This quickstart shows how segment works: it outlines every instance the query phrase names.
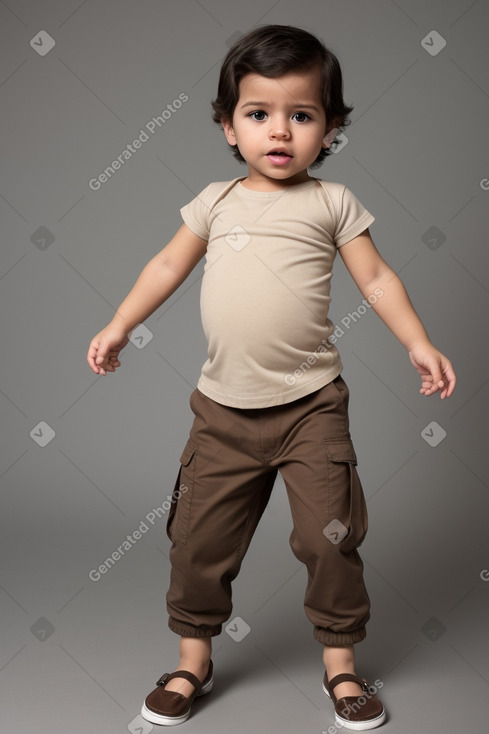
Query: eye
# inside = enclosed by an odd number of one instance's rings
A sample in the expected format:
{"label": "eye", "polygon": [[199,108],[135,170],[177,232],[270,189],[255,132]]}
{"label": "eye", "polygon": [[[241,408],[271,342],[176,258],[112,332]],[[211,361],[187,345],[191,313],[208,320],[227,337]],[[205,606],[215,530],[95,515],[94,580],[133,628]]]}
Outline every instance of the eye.
{"label": "eye", "polygon": [[257,119],[255,116],[256,115],[266,115],[266,113],[262,110],[257,110],[248,114],[248,116],[257,121],[263,121],[264,118]]}
{"label": "eye", "polygon": [[[298,112],[294,114],[294,117],[298,117],[297,116],[305,118],[308,120],[312,118],[306,113],[302,112]],[[302,120],[297,120],[297,122],[303,122],[307,121],[304,119],[300,119]]]}

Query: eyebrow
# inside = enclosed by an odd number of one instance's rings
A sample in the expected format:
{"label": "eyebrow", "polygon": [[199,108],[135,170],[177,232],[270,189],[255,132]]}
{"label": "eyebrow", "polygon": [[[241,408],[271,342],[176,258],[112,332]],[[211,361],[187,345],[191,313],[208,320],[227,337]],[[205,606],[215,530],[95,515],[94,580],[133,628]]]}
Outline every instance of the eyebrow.
{"label": "eyebrow", "polygon": [[[240,110],[248,106],[253,106],[260,107],[267,106],[269,103],[261,101],[250,101],[240,106]],[[301,108],[305,108],[314,110],[319,113],[319,110],[316,105],[308,104],[295,103],[290,105],[290,107]]]}

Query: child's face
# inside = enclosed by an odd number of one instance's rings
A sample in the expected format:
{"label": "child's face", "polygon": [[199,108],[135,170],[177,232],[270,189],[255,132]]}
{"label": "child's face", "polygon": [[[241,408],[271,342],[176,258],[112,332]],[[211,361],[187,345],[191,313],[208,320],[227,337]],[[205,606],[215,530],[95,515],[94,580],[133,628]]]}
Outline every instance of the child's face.
{"label": "child's face", "polygon": [[[334,126],[331,122],[328,127],[319,89],[319,71],[313,70],[308,72],[291,72],[276,78],[269,78],[253,73],[246,74],[239,82],[239,99],[233,114],[232,122],[223,119],[222,122],[227,141],[232,145],[237,145],[249,168],[248,180],[263,190],[271,190],[308,180],[307,167],[313,163],[320,151],[327,131]],[[283,149],[289,156],[271,156],[273,149]]]}

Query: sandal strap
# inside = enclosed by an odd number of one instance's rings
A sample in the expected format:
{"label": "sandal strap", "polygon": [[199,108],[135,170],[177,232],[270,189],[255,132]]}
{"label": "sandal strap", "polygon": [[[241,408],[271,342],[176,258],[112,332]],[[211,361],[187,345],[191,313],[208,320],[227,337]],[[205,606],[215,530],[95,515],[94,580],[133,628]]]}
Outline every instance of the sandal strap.
{"label": "sandal strap", "polygon": [[353,674],[347,673],[336,675],[331,681],[328,681],[328,688],[332,691],[336,685],[345,682],[354,682],[360,685],[364,690],[368,687],[368,683],[364,680]]}
{"label": "sandal strap", "polygon": [[157,681],[157,685],[166,685],[166,683],[175,678],[183,678],[189,681],[195,688],[196,693],[200,692],[201,683],[197,677],[192,673],[188,671],[184,670],[178,670],[172,673],[166,673]]}

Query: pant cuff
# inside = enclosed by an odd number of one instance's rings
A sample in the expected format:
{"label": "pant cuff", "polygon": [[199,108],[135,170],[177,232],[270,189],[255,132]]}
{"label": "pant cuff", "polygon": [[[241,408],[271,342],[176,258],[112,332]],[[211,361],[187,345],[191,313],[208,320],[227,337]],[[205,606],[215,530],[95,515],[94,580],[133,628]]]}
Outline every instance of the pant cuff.
{"label": "pant cuff", "polygon": [[337,633],[327,629],[315,626],[313,630],[313,637],[320,643],[336,647],[348,647],[362,641],[366,636],[366,630],[365,626],[351,632]]}
{"label": "pant cuff", "polygon": [[188,637],[210,637],[219,635],[222,630],[222,624],[214,625],[204,625],[196,626],[179,621],[170,616],[168,622],[169,628],[178,635]]}

